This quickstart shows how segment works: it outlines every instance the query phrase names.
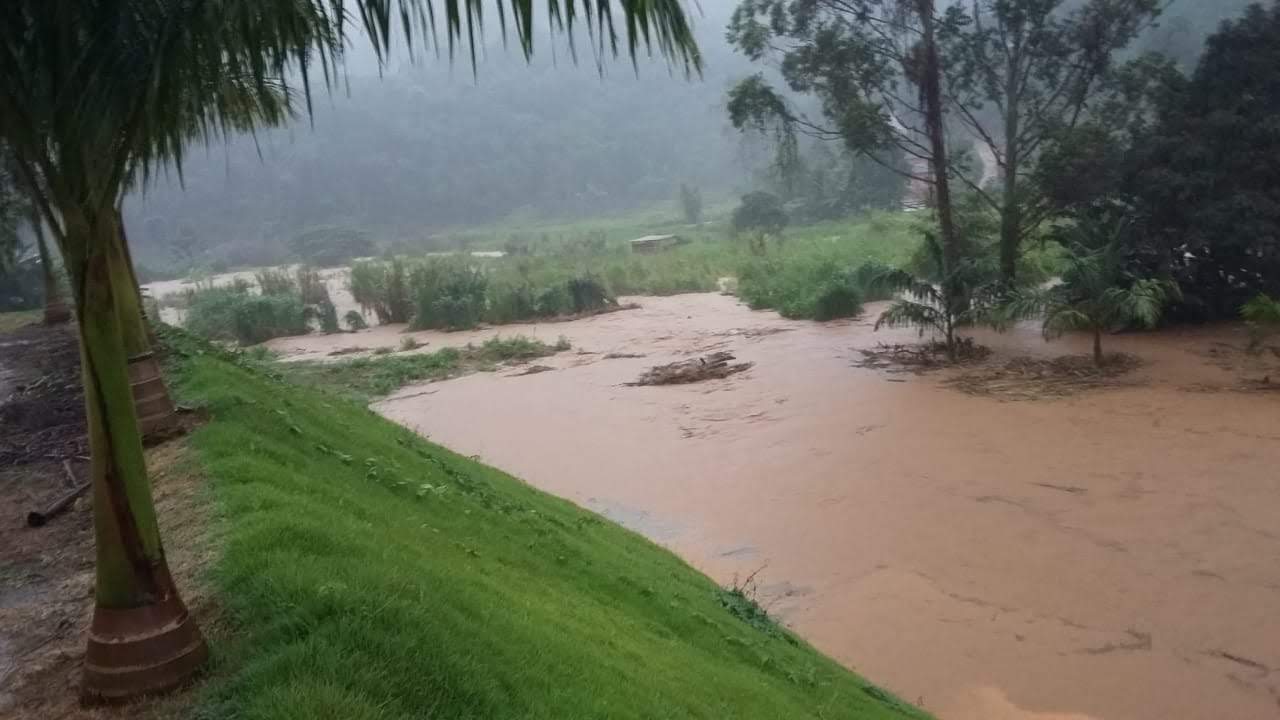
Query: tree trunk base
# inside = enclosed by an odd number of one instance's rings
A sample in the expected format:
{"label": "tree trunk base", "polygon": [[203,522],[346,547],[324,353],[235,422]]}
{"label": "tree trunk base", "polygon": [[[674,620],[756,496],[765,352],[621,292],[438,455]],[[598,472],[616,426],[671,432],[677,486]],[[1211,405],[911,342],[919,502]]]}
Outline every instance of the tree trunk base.
{"label": "tree trunk base", "polygon": [[193,677],[208,657],[208,650],[202,634],[175,590],[166,568],[160,567],[158,572],[163,598],[153,604],[127,609],[95,608],[89,634],[80,699],[87,706],[122,702],[144,695],[161,693],[175,689]]}
{"label": "tree trunk base", "polygon": [[71,317],[71,312],[69,307],[65,302],[59,301],[46,303],[44,310],[43,321],[45,325],[53,325],[65,323],[69,321]]}
{"label": "tree trunk base", "polygon": [[130,358],[128,362],[128,370],[139,427],[144,439],[167,435],[175,432],[179,425],[175,406],[167,390],[158,361],[153,353],[147,352]]}

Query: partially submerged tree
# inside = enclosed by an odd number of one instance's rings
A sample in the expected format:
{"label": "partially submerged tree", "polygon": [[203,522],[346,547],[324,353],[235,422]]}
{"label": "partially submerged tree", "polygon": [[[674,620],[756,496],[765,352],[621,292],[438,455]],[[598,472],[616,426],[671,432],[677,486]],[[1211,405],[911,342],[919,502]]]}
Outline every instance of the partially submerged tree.
{"label": "partially submerged tree", "polygon": [[1094,364],[1100,368],[1105,361],[1102,345],[1102,333],[1130,327],[1155,328],[1167,303],[1178,296],[1178,285],[1168,280],[1134,277],[1124,270],[1124,236],[1129,227],[1128,219],[1091,219],[1080,220],[1069,232],[1074,238],[1060,283],[1047,289],[1026,289],[1009,292],[1001,306],[993,311],[992,317],[998,329],[1022,319],[1041,318],[1045,339],[1055,339],[1068,332],[1085,331],[1092,333]]}
{"label": "partially submerged tree", "polygon": [[[359,16],[377,55],[382,59],[401,25],[406,41],[425,41],[438,17],[430,0],[355,0],[348,4],[320,0],[280,3],[239,0],[195,3],[128,0],[14,0],[0,9],[0,138],[13,149],[23,181],[32,187],[44,220],[60,246],[71,280],[81,342],[93,488],[97,562],[94,611],[81,694],[88,701],[115,700],[174,687],[199,668],[207,654],[202,636],[185,609],[165,562],[146,470],[128,366],[131,346],[145,339],[138,294],[118,212],[128,182],[172,161],[180,167],[186,143],[282,122],[291,115],[289,78],[299,78],[308,103],[318,63],[326,85],[336,79],[349,29],[349,10]],[[700,61],[688,22],[678,1],[621,4],[629,54],[649,44],[691,68]],[[610,2],[570,2],[547,7],[554,26],[571,33],[579,23],[592,28],[598,57],[620,46]],[[473,63],[481,17],[480,0],[441,0],[449,47],[465,32]],[[499,4],[499,21],[506,32],[508,14],[523,53],[533,52],[533,5],[517,2],[508,9]]]}
{"label": "partially submerged tree", "polygon": [[922,338],[927,331],[941,338],[949,360],[957,360],[962,340],[955,335],[959,328],[971,324],[981,306],[971,294],[972,288],[985,286],[981,265],[967,258],[954,266],[948,266],[943,248],[933,232],[925,232],[923,247],[931,266],[927,274],[919,275],[895,267],[879,264],[868,264],[859,270],[859,279],[866,292],[874,294],[893,294],[898,296],[876,321],[874,329],[878,330],[882,327],[909,327],[917,329]]}
{"label": "partially submerged tree", "polygon": [[1054,211],[1032,181],[1038,154],[1059,136],[1090,116],[1089,105],[1101,92],[1116,53],[1128,45],[1159,14],[1162,0],[1087,0],[1079,4],[1063,0],[973,0],[972,4],[959,2],[947,8],[947,21],[941,24],[946,96],[953,115],[980,145],[988,147],[998,169],[998,189],[990,190],[959,175],[1000,217],[1000,266],[1003,283],[1013,285],[1021,245]]}
{"label": "partially submerged tree", "polygon": [[[798,151],[797,135],[842,143],[847,150],[879,163],[929,189],[938,224],[938,239],[946,267],[957,268],[963,255],[962,242],[953,218],[951,160],[948,156],[938,25],[935,0],[742,0],[730,22],[729,40],[754,61],[779,60],[783,80],[794,94],[813,95],[820,105],[819,117],[813,117],[772,87],[762,74],[750,76],[729,91],[729,116],[737,129],[753,129],[774,135],[782,164]],[[886,152],[906,158],[906,169],[886,160]]]}

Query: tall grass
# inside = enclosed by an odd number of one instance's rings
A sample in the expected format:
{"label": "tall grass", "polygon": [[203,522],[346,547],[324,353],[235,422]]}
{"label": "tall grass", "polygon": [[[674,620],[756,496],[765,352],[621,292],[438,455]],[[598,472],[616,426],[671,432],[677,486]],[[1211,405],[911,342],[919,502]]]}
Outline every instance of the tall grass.
{"label": "tall grass", "polygon": [[304,306],[297,294],[254,294],[244,287],[232,285],[208,288],[192,293],[185,325],[191,331],[211,339],[237,342],[242,345],[252,345],[277,337],[303,334],[308,331]]}

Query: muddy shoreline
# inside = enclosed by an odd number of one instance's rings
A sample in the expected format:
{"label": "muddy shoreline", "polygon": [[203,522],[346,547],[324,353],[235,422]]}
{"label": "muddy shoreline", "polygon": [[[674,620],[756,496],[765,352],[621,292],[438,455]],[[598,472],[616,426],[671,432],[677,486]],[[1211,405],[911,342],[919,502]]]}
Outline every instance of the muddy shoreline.
{"label": "muddy shoreline", "polygon": [[[640,310],[549,326],[516,326],[459,334],[420,334],[430,348],[475,341],[492,334],[566,335],[578,350],[547,361],[554,370],[527,376],[477,375],[401,392],[374,406],[380,413],[462,453],[471,454],[640,531],[726,584],[759,568],[762,599],[783,620],[824,651],[946,720],[1163,720],[1167,718],[1272,718],[1280,714],[1280,530],[1280,393],[1241,391],[1264,366],[1242,354],[1243,330],[1224,326],[1109,338],[1109,349],[1139,357],[1142,364],[1120,385],[1027,402],[972,395],[944,386],[948,373],[900,375],[854,367],[859,348],[914,339],[913,334],[872,333],[869,320],[800,324],[745,309],[727,296],[644,298]],[[756,365],[727,379],[683,386],[638,388],[624,385],[654,365],[723,350]],[[996,349],[994,360],[1085,352],[1086,343],[1070,338],[1048,346],[1027,328],[981,339]],[[324,337],[276,341],[302,357],[324,352]]]}

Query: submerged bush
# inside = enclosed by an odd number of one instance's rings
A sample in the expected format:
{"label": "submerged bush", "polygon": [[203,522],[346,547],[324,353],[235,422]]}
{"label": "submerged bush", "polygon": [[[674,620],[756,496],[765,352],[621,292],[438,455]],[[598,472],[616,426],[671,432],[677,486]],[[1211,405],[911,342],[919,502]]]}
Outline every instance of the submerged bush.
{"label": "submerged bush", "polygon": [[242,345],[252,345],[277,337],[304,334],[308,331],[304,307],[298,296],[289,294],[273,295],[252,294],[242,287],[232,286],[203,289],[192,295],[185,326],[191,331],[211,339],[235,341]]}
{"label": "submerged bush", "polygon": [[488,281],[484,273],[467,262],[448,258],[432,258],[416,266],[410,274],[410,286],[414,295],[416,310],[411,325],[413,329],[471,329],[480,323],[486,310]]}
{"label": "submerged bush", "polygon": [[261,295],[277,295],[296,294],[299,287],[286,271],[272,268],[268,268],[255,273],[255,280]]}
{"label": "submerged bush", "polygon": [[362,261],[354,264],[350,272],[349,289],[364,313],[372,312],[381,324],[409,322],[413,307],[410,296],[406,265],[398,257],[389,262],[375,261]]}
{"label": "submerged bush", "polygon": [[299,266],[296,272],[296,287],[303,303],[307,305],[321,305],[331,300],[327,285],[319,270],[305,266]]}
{"label": "submerged bush", "polygon": [[344,315],[344,320],[351,331],[355,331],[362,330],[367,328],[367,324],[363,316],[359,311],[351,310]]}
{"label": "submerged bush", "polygon": [[738,295],[753,309],[775,309],[785,317],[797,319],[830,320],[861,315],[864,292],[857,281],[855,271],[833,259],[816,257],[794,256],[786,258],[771,256],[750,259],[740,268],[738,280]]}

